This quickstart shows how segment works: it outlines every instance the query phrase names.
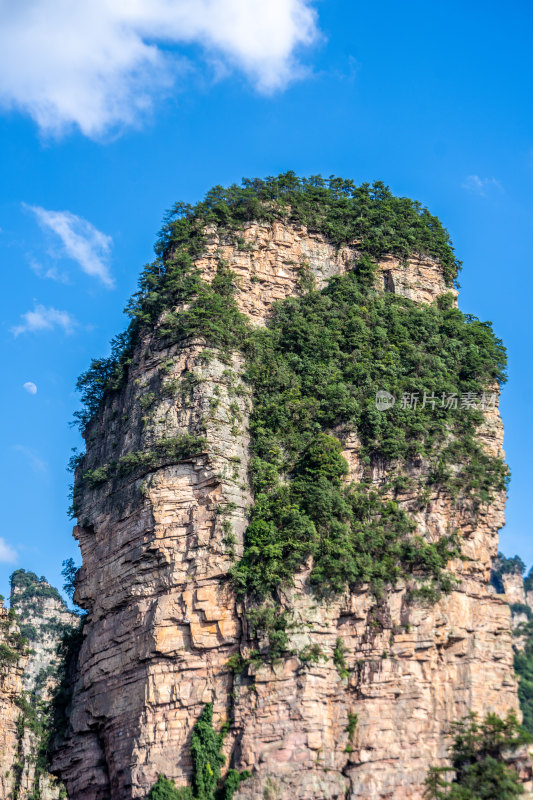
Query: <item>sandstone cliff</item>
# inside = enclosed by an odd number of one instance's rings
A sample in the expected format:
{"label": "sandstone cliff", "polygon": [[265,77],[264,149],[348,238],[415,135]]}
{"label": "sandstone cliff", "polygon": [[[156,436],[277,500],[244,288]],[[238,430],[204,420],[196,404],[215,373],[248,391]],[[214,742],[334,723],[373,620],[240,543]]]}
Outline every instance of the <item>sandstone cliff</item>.
{"label": "sandstone cliff", "polygon": [[[358,431],[340,431],[349,470],[345,483],[365,481],[410,515],[422,540],[433,544],[456,530],[462,554],[448,565],[458,582],[437,598],[415,601],[410,580],[402,576],[380,594],[364,583],[321,599],[310,586],[311,558],[277,594],[278,612],[291,611],[287,645],[281,658],[268,660],[268,642],[250,624],[250,600],[237,597],[229,572],[242,556],[253,495],[249,477],[253,393],[240,351],[207,347],[201,336],[163,337],[164,313],[153,326],[144,325],[131,353],[125,382],[105,397],[85,430],[87,453],[77,471],[76,532],[83,558],[75,599],[88,613],[70,708],[70,731],[55,757],[54,770],[65,781],[71,800],[143,799],[161,772],[182,785],[191,778],[190,734],[206,703],[213,703],[216,724],[231,722],[224,746],[228,766],[253,773],[238,789],[235,800],[319,800],[323,798],[421,800],[428,767],[445,759],[447,726],[470,710],[503,714],[518,707],[508,604],[489,588],[489,575],[503,521],[504,492],[498,489],[490,499],[473,506],[428,478],[428,459],[416,457],[402,467],[409,480],[391,490],[392,464],[364,456]],[[275,301],[302,294],[302,271],[320,290],[330,278],[352,271],[362,252],[359,241],[339,246],[305,224],[276,220],[243,224],[237,241],[220,224],[206,223],[202,248],[193,261],[206,284],[215,280],[220,263],[231,271],[236,305],[256,329],[267,322]],[[381,252],[375,288],[424,305],[451,291],[439,258],[412,253],[408,258]],[[477,434],[487,453],[500,456],[503,431],[497,408],[487,410]],[[177,456],[176,441],[196,444]],[[190,304],[177,302],[172,314],[186,313]]]}
{"label": "sandstone cliff", "polygon": [[491,577],[491,582],[494,589],[499,595],[509,603],[511,614],[511,623],[513,636],[514,664],[516,674],[519,681],[519,695],[524,727],[533,734],[533,593],[531,588],[533,577],[533,568],[529,571],[528,576],[524,578],[525,565],[520,557],[507,558],[500,552],[494,562]]}
{"label": "sandstone cliff", "polygon": [[21,694],[22,688],[22,675],[26,657],[20,651],[19,641],[20,632],[14,616],[3,607],[3,598],[0,602],[0,798],[10,798],[17,785],[18,775],[15,766],[18,762],[19,750],[19,729],[18,722],[20,715],[20,709],[17,701]]}
{"label": "sandstone cliff", "polygon": [[64,795],[64,787],[47,769],[47,750],[48,704],[58,683],[61,666],[57,649],[64,633],[78,624],[79,618],[69,610],[58,592],[43,578],[38,578],[34,573],[19,569],[11,577],[11,589],[10,604],[17,617],[21,635],[27,640],[27,654],[22,672],[21,686],[18,695],[18,735],[16,747],[12,749],[12,764],[17,764],[17,786],[12,795],[12,800],[23,800],[36,796],[41,800],[56,800]]}
{"label": "sandstone cliff", "polygon": [[58,591],[43,578],[39,578],[33,573],[18,569],[11,577],[11,587],[10,606],[16,613],[20,623],[21,632],[28,640],[31,651],[23,672],[23,690],[38,695],[40,699],[46,700],[50,698],[59,664],[57,649],[63,633],[78,624],[79,617],[69,610]]}

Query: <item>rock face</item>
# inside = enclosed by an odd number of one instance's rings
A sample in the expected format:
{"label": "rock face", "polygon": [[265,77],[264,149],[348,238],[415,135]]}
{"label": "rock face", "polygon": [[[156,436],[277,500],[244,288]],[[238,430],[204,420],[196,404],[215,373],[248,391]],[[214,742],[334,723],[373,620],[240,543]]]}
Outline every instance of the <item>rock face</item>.
{"label": "rock face", "polygon": [[[163,348],[155,333],[147,334],[134,353],[126,386],[112,397],[86,431],[87,453],[83,468],[92,470],[133,452],[150,450],[159,441],[184,435],[205,437],[204,450],[181,461],[84,488],[75,533],[84,556],[75,600],[89,612],[72,701],[70,739],[55,757],[54,770],[65,781],[71,800],[127,800],[145,797],[160,772],[185,784],[191,774],[190,733],[206,702],[213,702],[216,723],[232,720],[225,744],[228,765],[253,772],[236,793],[235,800],[319,800],[326,798],[421,800],[428,767],[444,760],[448,725],[469,711],[504,713],[519,706],[513,674],[509,606],[488,587],[491,563],[497,551],[498,531],[503,524],[504,496],[481,508],[478,518],[452,504],[436,487],[421,510],[414,493],[404,492],[399,503],[416,517],[419,533],[432,541],[455,528],[460,532],[464,559],[451,564],[461,583],[435,605],[407,603],[407,589],[401,583],[378,603],[366,589],[320,604],[306,587],[304,572],[287,593],[297,624],[290,634],[296,651],[316,643],[328,660],[306,662],[291,656],[278,664],[250,667],[246,676],[233,674],[226,662],[235,653],[248,654],[250,645],[243,607],[233,595],[227,572],[242,552],[250,494],[247,478],[249,391],[241,380],[242,362],[236,354],[226,361],[191,339]],[[318,285],[348,269],[357,247],[336,249],[323,238],[300,227],[278,224],[246,226],[243,236],[249,248],[235,247],[210,228],[207,252],[197,261],[206,279],[212,278],[221,255],[238,277],[238,306],[257,325],[263,325],[274,301],[298,292],[302,267],[311,271]],[[417,256],[403,264],[391,256],[382,259],[380,285],[419,302],[429,302],[447,290],[438,262]],[[487,414],[481,437],[490,452],[501,452],[503,430],[497,410]],[[359,475],[358,443],[353,439],[345,452],[354,480]],[[333,654],[342,639],[346,669],[340,673]],[[384,483],[388,473],[376,467],[373,482]],[[425,467],[412,464],[413,475]]]}
{"label": "rock face", "polygon": [[69,629],[78,624],[79,617],[69,610],[57,590],[50,585],[44,578],[38,579],[34,573],[18,570],[11,576],[11,591],[10,604],[20,620],[21,633],[29,640],[30,653],[23,672],[23,691],[36,694],[43,700],[48,700],[55,684],[59,658],[57,654],[57,647],[65,630]]}
{"label": "rock face", "polygon": [[[11,607],[15,616],[10,624],[27,640],[26,654],[9,670],[0,691],[0,703],[6,703],[6,695],[10,700],[8,717],[0,735],[6,737],[1,751],[5,758],[0,779],[0,785],[5,791],[0,796],[14,800],[24,800],[37,795],[42,800],[56,800],[64,795],[64,788],[57,778],[49,774],[39,758],[42,742],[44,711],[40,704],[49,700],[57,682],[59,660],[56,650],[63,632],[78,623],[78,617],[68,610],[59,593],[42,578],[24,570],[17,570],[11,577]],[[2,779],[7,772],[7,784],[2,787]]]}
{"label": "rock face", "polygon": [[[220,257],[227,262],[237,277],[239,289],[237,299],[240,309],[257,325],[265,323],[273,303],[297,292],[301,277],[302,268],[308,269],[315,279],[317,288],[322,288],[332,276],[344,274],[360,253],[356,245],[337,248],[327,241],[321,234],[309,232],[304,226],[289,226],[275,221],[271,226],[252,224],[246,225],[241,235],[245,244],[239,248],[225,239],[216,228],[209,228],[205,255],[198,259],[197,263],[205,279],[210,280],[215,276]],[[417,302],[432,302],[439,294],[451,293],[455,296],[457,292],[446,285],[441,267],[435,259],[413,256],[405,264],[393,255],[382,257],[380,264],[381,276],[378,280],[378,288],[399,294]]]}
{"label": "rock face", "polygon": [[[18,657],[13,647],[13,639],[19,632],[17,623],[3,605],[3,599],[0,603],[0,797],[7,798],[11,796],[17,783],[17,775],[13,768],[17,759],[19,744],[19,732],[17,722],[20,715],[20,709],[16,702],[22,692],[22,674],[25,661],[25,656]],[[8,648],[7,652],[2,650]]]}
{"label": "rock face", "polygon": [[[527,578],[522,577],[526,565],[516,556],[512,559],[508,559],[499,554],[493,565],[493,571],[491,577],[491,583],[498,594],[509,603],[511,614],[511,624],[513,635],[513,645],[516,653],[522,653],[530,650],[531,636],[531,621],[533,617],[533,593],[530,588],[531,580],[531,570]],[[521,687],[522,702],[529,706],[530,702],[526,676],[526,688]],[[527,709],[522,706],[524,712],[524,725],[529,722]]]}
{"label": "rock face", "polygon": [[526,594],[524,588],[524,582],[521,574],[513,574],[511,573],[502,575],[502,580],[505,594],[510,604],[526,604]]}
{"label": "rock face", "polygon": [[503,554],[499,553],[493,564],[491,575],[491,583],[496,593],[504,596],[510,607],[515,647],[521,648],[524,643],[522,637],[518,635],[517,627],[525,625],[531,618],[533,611],[533,593],[529,589],[530,580],[523,577],[525,566],[521,559],[517,556],[513,558],[506,558]]}

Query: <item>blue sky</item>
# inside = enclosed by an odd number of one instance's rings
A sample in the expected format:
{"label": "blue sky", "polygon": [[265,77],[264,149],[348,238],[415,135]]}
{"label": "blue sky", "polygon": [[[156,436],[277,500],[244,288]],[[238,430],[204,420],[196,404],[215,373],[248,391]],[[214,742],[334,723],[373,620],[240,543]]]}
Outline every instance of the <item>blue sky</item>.
{"label": "blue sky", "polygon": [[512,474],[506,526],[501,535],[501,549],[533,563],[529,506],[532,440],[531,222],[533,213],[533,130],[531,29],[533,14],[530,3],[469,2],[364,4],[345,0],[273,0],[264,7],[250,0],[139,0],[134,4],[101,0],[74,4],[67,0],[28,0],[19,4],[0,3],[0,159],[0,256],[3,272],[0,312],[3,389],[1,396],[0,476],[4,494],[0,532],[0,592],[7,594],[9,573],[18,566],[33,570],[58,585],[62,559],[79,557],[66,513],[69,476],[65,469],[72,447],[81,445],[78,433],[67,424],[78,404],[74,381],[92,357],[108,353],[108,340],[126,326],[122,311],[143,265],[152,258],[152,247],[164,213],[176,200],[196,202],[210,186],[292,169],[301,174],[336,174],[359,181],[384,180],[395,193],[420,200],[443,220],[464,263],[460,304],[464,310],[490,320],[509,350],[509,379],[500,404],[506,428],[505,447]]}

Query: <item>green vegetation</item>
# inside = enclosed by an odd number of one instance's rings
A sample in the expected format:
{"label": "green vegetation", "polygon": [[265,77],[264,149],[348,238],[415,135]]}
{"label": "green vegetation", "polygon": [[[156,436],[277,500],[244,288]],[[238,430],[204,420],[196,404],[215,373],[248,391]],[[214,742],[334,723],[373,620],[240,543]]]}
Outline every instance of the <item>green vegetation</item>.
{"label": "green vegetation", "polygon": [[495,559],[493,567],[496,572],[501,575],[506,574],[523,575],[525,568],[525,564],[518,554],[513,557],[506,557],[503,553],[499,552],[496,559]]}
{"label": "green vegetation", "polygon": [[194,764],[193,783],[194,793],[197,800],[212,800],[221,777],[221,767],[226,759],[222,754],[222,746],[228,726],[223,727],[222,731],[218,733],[214,731],[212,723],[213,713],[212,704],[207,704],[201,714],[194,727],[191,743],[191,752]]}
{"label": "green vegetation", "polygon": [[510,606],[511,612],[513,615],[517,615],[521,614],[526,615],[529,621],[533,617],[533,613],[529,605],[522,603],[511,603]]}
{"label": "green vegetation", "polygon": [[237,348],[248,333],[248,326],[245,319],[232,301],[235,287],[233,273],[220,261],[217,272],[211,283],[205,283],[197,276],[194,293],[195,301],[186,311],[165,310],[160,335],[172,342],[177,342],[189,337],[200,337],[207,343],[228,352]]}
{"label": "green vegetation", "polygon": [[222,746],[229,727],[227,722],[217,734],[213,727],[213,711],[212,704],[208,703],[204,708],[194,727],[191,742],[191,753],[193,765],[192,787],[177,788],[174,782],[161,775],[148,794],[147,800],[232,800],[234,794],[242,781],[250,777],[250,773],[246,771],[240,773],[234,769],[229,770],[224,781],[221,780],[221,768],[225,761],[225,757],[222,753]]}
{"label": "green vegetation", "polygon": [[220,800],[233,800],[234,793],[236,792],[242,782],[251,777],[251,773],[247,770],[240,772],[234,769],[229,769],[227,773],[222,791],[218,793]]}
{"label": "green vegetation", "polygon": [[494,560],[491,572],[490,581],[498,593],[504,593],[503,575],[523,575],[525,569],[525,565],[521,558],[517,555],[511,558],[507,557],[502,553],[498,552],[497,556]]}
{"label": "green vegetation", "polygon": [[[237,232],[249,221],[271,222],[278,220],[306,225],[311,230],[321,233],[337,246],[356,241],[362,250],[375,258],[386,253],[393,253],[404,259],[415,251],[436,257],[443,265],[450,284],[456,277],[459,263],[455,258],[448,234],[439,221],[418,203],[405,198],[396,198],[382,182],[357,186],[351,181],[333,177],[325,179],[320,176],[299,179],[292,171],[265,179],[244,180],[241,186],[234,185],[227,188],[216,186],[208,192],[204,201],[193,207],[179,202],[168,216],[156,252],[163,259],[168,258],[173,248],[188,240],[196,232],[198,223],[215,225]],[[239,244],[238,233],[234,240]]]}
{"label": "green vegetation", "polygon": [[[18,719],[17,728],[21,757],[23,757],[22,743],[26,729],[33,733],[36,751],[32,755],[34,761],[35,771],[31,792],[28,796],[28,800],[40,800],[41,796],[40,787],[40,778],[48,773],[49,767],[50,721],[48,704],[40,700],[36,694],[23,693],[16,701],[21,713]],[[20,787],[15,787],[13,800],[17,800]],[[22,774],[23,764],[21,759],[20,775]]]}
{"label": "green vegetation", "polygon": [[10,579],[12,598],[12,603],[14,607],[28,601],[35,601],[40,598],[52,598],[62,603],[64,603],[58,591],[54,587],[50,586],[44,577],[38,578],[35,573],[22,569],[18,569],[13,572]]}
{"label": "green vegetation", "polygon": [[154,392],[149,392],[141,397],[140,401],[140,405],[141,409],[145,411],[149,409],[154,403],[156,399],[156,396]]}
{"label": "green vegetation", "polygon": [[164,382],[161,386],[161,392],[162,396],[169,397],[174,397],[178,392],[180,388],[180,384],[178,380],[172,380]]}
{"label": "green vegetation", "polygon": [[188,787],[177,788],[173,780],[169,779],[160,774],[157,781],[154,785],[147,796],[147,800],[194,800],[192,789]]}
{"label": "green vegetation", "polygon": [[[470,713],[467,717],[452,726],[453,741],[448,752],[451,768],[432,768],[426,780],[426,788],[425,797],[429,800],[511,800],[524,792],[516,770],[506,762],[504,755],[524,744],[531,742],[531,737],[520,725],[512,712],[503,720],[494,714],[488,714],[483,721],[478,721],[476,714]],[[453,773],[452,779],[448,781],[446,777],[447,772]]]}
{"label": "green vegetation", "polygon": [[[388,252],[406,259],[413,251],[428,255],[440,260],[449,285],[455,280],[460,264],[455,257],[447,232],[438,220],[419,204],[406,198],[397,198],[381,183],[356,185],[352,182],[338,178],[323,179],[319,176],[301,179],[291,172],[263,180],[244,180],[242,186],[214,187],[202,202],[194,206],[178,203],[167,216],[156,247],[157,260],[143,269],[138,290],[126,309],[132,321],[127,331],[112,340],[110,357],[95,360],[77,382],[84,408],[74,416],[81,426],[85,427],[99,408],[105,395],[119,390],[124,383],[135,345],[143,329],[152,326],[164,312],[171,312],[161,333],[176,336],[195,334],[201,328],[203,337],[217,347],[238,345],[238,330],[244,334],[243,321],[225,302],[233,290],[231,275],[222,266],[212,286],[204,284],[193,261],[205,251],[205,225],[218,225],[238,244],[241,239],[239,232],[247,222],[280,220],[305,224],[312,230],[321,233],[338,246],[355,241],[362,252],[375,259]],[[190,301],[194,297],[194,309],[178,318],[172,310],[180,302]]]}
{"label": "green vegetation", "polygon": [[83,641],[83,631],[87,616],[81,616],[77,626],[64,631],[57,648],[59,658],[58,681],[50,703],[50,726],[51,732],[50,741],[52,747],[55,739],[61,739],[66,736],[69,726],[69,711],[77,668],[78,657]]}
{"label": "green vegetation", "polygon": [[348,735],[350,741],[353,742],[353,740],[358,722],[358,715],[354,713],[348,712],[348,724],[346,728]]}
{"label": "green vegetation", "polygon": [[316,643],[305,646],[302,650],[298,652],[298,657],[301,663],[305,665],[310,664],[318,664],[321,660],[327,663],[328,657],[323,652],[320,646]]}
{"label": "green vegetation", "polygon": [[80,568],[76,566],[73,558],[68,558],[62,562],[62,571],[61,573],[64,579],[63,590],[72,601],[74,596],[76,579]]}
{"label": "green vegetation", "polygon": [[22,655],[26,655],[28,640],[18,628],[18,619],[14,609],[10,609],[8,615],[0,620],[0,639],[2,640],[0,644],[0,672],[6,667],[16,663]]}
{"label": "green vegetation", "polygon": [[[398,296],[374,292],[371,261],[361,258],[353,272],[331,280],[327,288],[279,303],[267,328],[254,331],[246,341],[247,377],[255,392],[251,423],[253,455],[251,473],[255,497],[243,558],[232,572],[239,591],[263,598],[291,581],[293,573],[312,557],[311,582],[318,593],[339,592],[345,587],[369,582],[377,592],[402,577],[430,578],[430,589],[449,590],[451,581],[444,571],[447,561],[459,553],[453,533],[432,545],[413,535],[414,525],[406,513],[371,486],[371,465],[384,461],[393,465],[400,476],[404,462],[424,458],[430,463],[428,486],[445,486],[451,494],[471,502],[473,510],[506,485],[507,470],[501,459],[487,456],[475,439],[482,414],[473,408],[449,409],[437,403],[404,409],[399,402],[386,413],[375,409],[376,390],[384,387],[399,399],[409,390],[438,398],[444,393],[481,395],[487,383],[504,379],[505,356],[501,345],[486,324],[466,317],[444,298],[431,306],[415,304]],[[359,485],[345,486],[347,464],[341,454],[342,444],[330,431],[339,431],[340,438],[355,430],[361,442],[360,458],[368,465],[368,476]]]}
{"label": "green vegetation", "polygon": [[18,650],[3,643],[0,646],[0,668],[17,662],[21,654]]}
{"label": "green vegetation", "polygon": [[533,566],[529,571],[527,576],[524,579],[524,588],[525,592],[529,592],[529,591],[533,590]]}
{"label": "green vegetation", "polygon": [[345,657],[347,649],[342,639],[337,637],[333,658],[334,663],[341,678],[348,678],[350,674]]}
{"label": "green vegetation", "polygon": [[[113,341],[111,358],[94,362],[78,383],[86,409],[77,416],[86,426],[107,397],[122,387],[135,344],[145,329],[155,330],[166,345],[188,338],[203,341],[223,358],[236,348],[246,357],[245,379],[253,391],[251,480],[255,496],[242,559],[231,571],[238,594],[247,595],[257,605],[248,615],[252,637],[268,636],[272,659],[288,652],[287,613],[279,614],[279,590],[291,585],[295,572],[311,564],[310,584],[319,598],[368,583],[377,597],[402,577],[411,581],[411,598],[432,601],[453,585],[445,565],[461,551],[453,530],[433,544],[416,535],[414,522],[396,501],[405,484],[405,466],[414,462],[427,465],[416,489],[422,507],[437,486],[476,511],[506,485],[508,473],[502,459],[487,455],[475,437],[484,414],[460,399],[478,397],[505,377],[505,351],[489,325],[459,311],[448,294],[429,306],[376,290],[375,260],[387,252],[405,259],[415,250],[440,260],[449,286],[454,282],[459,265],[441,223],[417,203],[393,196],[383,184],[357,186],[341,179],[300,179],[291,173],[261,181],[245,181],[242,187],[214,188],[198,206],[177,205],[167,219],[156,248],[157,260],[142,272],[138,291],[127,308],[132,321],[127,332]],[[229,242],[240,243],[243,225],[252,220],[279,220],[303,223],[338,246],[356,240],[361,254],[347,274],[331,279],[326,288],[317,292],[306,264],[302,264],[301,295],[277,303],[267,327],[253,330],[235,303],[236,278],[221,259],[211,284],[204,281],[194,262],[205,251],[205,225],[216,225]],[[158,442],[152,452],[129,453],[117,462],[86,471],[79,480],[94,487],[117,475],[157,468],[163,458]],[[346,485],[348,465],[342,453],[348,435],[357,436],[364,473],[359,484]],[[196,439],[164,456],[178,461],[205,444]],[[378,411],[375,400],[378,390],[386,390],[398,399],[388,411]],[[374,467],[388,464],[391,483],[377,488],[372,481]],[[418,398],[416,407],[400,402],[405,396]],[[455,394],[458,406],[442,401]],[[224,531],[231,551],[230,530]]]}
{"label": "green vegetation", "polygon": [[249,660],[244,658],[241,653],[235,653],[230,657],[226,663],[226,665],[234,674],[238,675],[242,674],[245,670],[249,663]]}
{"label": "green vegetation", "polygon": [[30,624],[22,624],[18,627],[20,627],[20,634],[30,641],[33,642],[37,641],[38,635],[38,630],[34,625]]}
{"label": "green vegetation", "polygon": [[519,649],[515,648],[514,663],[514,669],[519,678],[518,692],[521,710],[523,715],[523,727],[533,736],[533,620],[529,619],[527,623],[519,626],[514,632],[515,635],[520,635],[524,640],[524,645],[523,649]]}
{"label": "green vegetation", "polygon": [[141,475],[156,468],[169,464],[176,463],[205,451],[206,445],[205,439],[187,434],[183,434],[177,437],[161,439],[156,442],[150,451],[132,451],[121,457],[118,461],[103,465],[94,469],[85,471],[81,476],[80,481],[91,488],[96,488],[114,477],[121,477],[134,474]]}
{"label": "green vegetation", "polygon": [[266,605],[250,610],[247,614],[247,618],[249,626],[249,633],[252,639],[257,639],[266,638],[268,642],[268,655],[270,659],[276,660],[289,653],[289,637],[287,631],[291,626],[291,614],[287,611],[281,611],[277,605]]}
{"label": "green vegetation", "polygon": [[[13,800],[17,800],[20,794],[25,764],[30,757],[35,767],[34,779],[28,796],[29,800],[41,800],[40,778],[49,772],[50,751],[54,737],[60,730],[64,731],[67,724],[67,708],[70,697],[72,681],[67,679],[67,674],[72,668],[70,657],[73,641],[78,648],[79,631],[66,630],[62,623],[53,619],[37,627],[30,624],[22,624],[18,634],[15,624],[17,616],[13,608],[4,624],[6,628],[4,635],[9,646],[0,645],[0,663],[4,654],[12,664],[24,653],[28,639],[35,641],[47,633],[59,634],[62,638],[58,651],[60,658],[59,676],[60,682],[52,702],[42,701],[42,691],[55,669],[53,665],[41,669],[36,677],[34,688],[31,693],[25,692],[16,699],[20,712],[17,722],[18,750],[19,754],[14,769],[14,780]],[[16,570],[11,577],[12,593],[12,603],[25,614],[30,610],[39,612],[42,598],[52,598],[64,604],[58,592],[46,582],[45,578],[38,578],[34,573]],[[23,745],[26,731],[31,732],[32,750],[30,756]],[[60,793],[60,797],[67,796]]]}

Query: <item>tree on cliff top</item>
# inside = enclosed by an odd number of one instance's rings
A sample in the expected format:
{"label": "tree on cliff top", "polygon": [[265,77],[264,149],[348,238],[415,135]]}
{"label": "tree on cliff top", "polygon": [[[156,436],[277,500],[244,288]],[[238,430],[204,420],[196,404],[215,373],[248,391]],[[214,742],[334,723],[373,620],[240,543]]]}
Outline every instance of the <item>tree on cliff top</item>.
{"label": "tree on cliff top", "polygon": [[[144,330],[154,326],[164,312],[171,313],[181,301],[189,299],[196,293],[207,294],[213,304],[216,300],[195,268],[195,260],[206,251],[206,227],[216,226],[239,245],[240,235],[249,222],[271,223],[277,220],[291,224],[303,224],[311,231],[320,233],[337,247],[356,242],[360,253],[374,260],[389,252],[402,260],[417,252],[433,258],[440,263],[446,284],[452,287],[462,264],[456,257],[448,232],[437,218],[418,202],[394,195],[382,182],[356,184],[343,178],[314,176],[301,178],[290,172],[264,179],[244,179],[241,186],[214,186],[196,206],[178,202],[166,216],[155,248],[156,259],[144,268],[139,279],[139,287],[125,309],[132,320],[127,330],[112,339],[109,357],[95,359],[77,381],[84,408],[74,413],[75,419],[83,430],[101,406],[104,396],[119,389],[125,383],[135,346]],[[223,324],[215,331],[217,343],[227,332]],[[208,330],[213,317],[205,313],[204,320]]]}

